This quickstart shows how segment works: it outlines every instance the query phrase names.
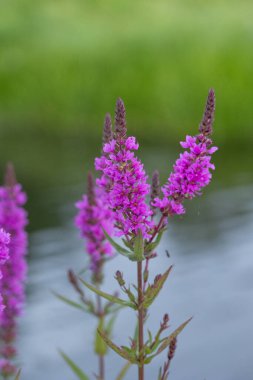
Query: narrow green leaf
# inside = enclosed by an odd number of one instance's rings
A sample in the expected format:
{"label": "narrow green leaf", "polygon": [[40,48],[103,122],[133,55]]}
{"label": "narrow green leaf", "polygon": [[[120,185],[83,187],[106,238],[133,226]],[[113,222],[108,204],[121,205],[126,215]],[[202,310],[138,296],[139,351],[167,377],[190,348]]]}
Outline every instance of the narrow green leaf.
{"label": "narrow green leaf", "polygon": [[104,319],[102,318],[100,318],[97,330],[96,329],[95,340],[95,353],[101,356],[102,356],[106,355],[108,348],[106,344],[99,334],[98,333],[98,329],[102,331],[104,331]]}
{"label": "narrow green leaf", "polygon": [[116,380],[122,380],[125,376],[130,367],[131,367],[132,363],[128,362],[127,362],[123,367],[117,377]]}
{"label": "narrow green leaf", "polygon": [[90,284],[84,281],[83,279],[79,278],[83,285],[87,287],[88,289],[104,298],[111,302],[118,304],[122,306],[128,306],[134,308],[132,309],[136,309],[136,306],[133,304],[127,301],[123,300],[119,298],[104,292]]}
{"label": "narrow green leaf", "polygon": [[162,380],[162,368],[160,367],[158,375],[158,380]]}
{"label": "narrow green leaf", "polygon": [[151,344],[153,339],[152,336],[152,334],[150,330],[148,328],[148,334],[149,338],[148,343]]}
{"label": "narrow green leaf", "polygon": [[179,326],[175,331],[166,338],[160,346],[156,354],[158,354],[157,355],[163,351],[170,345],[171,341],[179,335],[186,326],[192,319],[192,317],[190,318]]}
{"label": "narrow green leaf", "polygon": [[108,336],[111,337],[112,333],[112,330],[117,317],[117,314],[113,314],[115,315],[112,315],[107,324],[105,328],[105,331]]}
{"label": "narrow green leaf", "polygon": [[167,279],[172,269],[172,266],[170,266],[166,272],[162,275],[155,285],[156,286],[149,286],[144,295],[144,299],[143,304],[144,308],[148,308],[154,301],[158,295],[163,286]]}
{"label": "narrow green leaf", "polygon": [[19,380],[20,378],[21,373],[21,369],[19,369],[18,373],[16,375],[15,380]]}
{"label": "narrow green leaf", "polygon": [[57,298],[71,306],[76,308],[80,310],[87,311],[85,307],[83,305],[69,299],[68,298],[53,291],[52,292]]}
{"label": "narrow green leaf", "polygon": [[177,337],[191,320],[193,318],[190,318],[185,322],[180,325],[175,331],[162,341],[162,342],[156,353],[150,356],[145,359],[145,364],[147,364],[151,362],[153,358],[160,354],[163,351],[168,347],[173,339]]}
{"label": "narrow green leaf", "polygon": [[107,232],[103,229],[103,231],[107,239],[110,243],[116,250],[119,253],[124,256],[128,258],[132,255],[132,253],[123,247],[118,244],[109,236]]}
{"label": "narrow green leaf", "polygon": [[88,376],[68,357],[63,351],[59,350],[59,352],[62,357],[72,370],[77,376],[79,379],[80,380],[89,380]]}
{"label": "narrow green leaf", "polygon": [[125,246],[131,250],[131,252],[133,248],[132,241],[129,241],[123,238],[122,239],[122,240]]}
{"label": "narrow green leaf", "polygon": [[158,234],[156,240],[154,242],[147,244],[147,246],[145,248],[145,253],[149,253],[153,251],[159,244],[161,240],[163,234],[165,230],[161,230]]}
{"label": "narrow green leaf", "polygon": [[132,363],[138,364],[137,363],[137,361],[135,357],[135,353],[132,354],[128,352],[121,347],[117,346],[116,344],[112,342],[106,334],[100,330],[98,330],[98,332],[107,345],[114,351],[123,358]]}
{"label": "narrow green leaf", "polygon": [[137,236],[135,237],[134,244],[134,254],[136,258],[136,261],[140,261],[144,260],[144,244],[142,232],[139,228]]}

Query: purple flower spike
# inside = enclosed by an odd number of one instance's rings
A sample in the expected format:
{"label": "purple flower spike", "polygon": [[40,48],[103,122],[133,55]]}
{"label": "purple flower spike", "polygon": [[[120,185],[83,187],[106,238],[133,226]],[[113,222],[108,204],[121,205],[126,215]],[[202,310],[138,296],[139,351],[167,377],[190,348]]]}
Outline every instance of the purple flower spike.
{"label": "purple flower spike", "polygon": [[211,147],[213,141],[208,137],[212,132],[212,124],[214,119],[215,101],[214,91],[211,90],[208,96],[206,108],[200,127],[201,134],[194,137],[190,136],[186,136],[186,140],[180,143],[182,147],[187,150],[181,153],[175,164],[166,184],[162,188],[163,198],[155,198],[153,205],[161,210],[164,215],[183,214],[185,211],[183,204],[184,199],[191,199],[202,194],[201,193],[202,189],[210,183],[212,177],[211,170],[215,169],[214,165],[211,161],[211,155],[219,148],[215,147]]}
{"label": "purple flower spike", "polygon": [[111,244],[106,240],[103,229],[109,234],[111,234],[113,229],[113,212],[108,209],[105,199],[106,195],[103,190],[98,188],[95,186],[93,177],[90,172],[88,175],[88,184],[87,195],[83,195],[83,199],[76,203],[76,206],[79,211],[75,219],[75,224],[81,232],[81,236],[86,239],[86,248],[91,260],[91,269],[93,272],[95,280],[99,280],[101,270],[101,266],[105,257],[112,256],[113,252]]}
{"label": "purple flower spike", "polygon": [[12,345],[16,335],[16,319],[21,314],[25,296],[25,283],[27,270],[27,266],[25,258],[27,251],[27,234],[25,230],[27,223],[27,214],[23,207],[26,202],[26,195],[22,190],[21,185],[16,183],[15,173],[12,165],[8,165],[5,180],[5,186],[0,187],[0,225],[11,235],[11,239],[9,247],[9,259],[4,266],[2,270],[2,278],[0,286],[0,293],[2,294],[5,307],[0,317],[0,338],[2,342],[2,354],[7,360],[10,352],[14,353],[15,349]]}
{"label": "purple flower spike", "polygon": [[[2,273],[1,268],[9,258],[9,248],[10,238],[10,234],[5,232],[1,227],[0,230],[0,282],[2,278]],[[4,308],[3,302],[3,298],[1,292],[0,293],[0,316]],[[0,284],[0,288],[1,290],[1,286]]]}
{"label": "purple flower spike", "polygon": [[118,98],[117,103],[116,101],[115,118],[115,138],[118,139],[124,139],[126,136],[127,131],[126,122],[126,112],[125,108],[124,103],[121,98]]}
{"label": "purple flower spike", "polygon": [[108,113],[107,112],[104,123],[103,136],[103,145],[111,141],[113,137],[112,127],[112,123],[110,114]]}
{"label": "purple flower spike", "polygon": [[215,107],[215,93],[213,89],[210,89],[207,100],[205,110],[202,121],[201,122],[199,128],[200,133],[204,135],[210,136],[212,133],[213,132],[212,127],[214,121]]}
{"label": "purple flower spike", "polygon": [[138,150],[139,146],[134,137],[126,137],[126,131],[125,110],[123,102],[119,99],[116,106],[115,127],[115,138],[108,143],[104,145],[104,155],[94,161],[96,170],[102,171],[102,177],[97,180],[97,184],[107,193],[107,201],[110,209],[114,211],[115,223],[118,237],[124,235],[130,238],[134,237],[140,229],[146,239],[149,235],[153,227],[153,223],[151,217],[153,213],[150,207],[146,202],[146,198],[150,191],[150,186],[147,182],[147,177],[145,173],[143,165],[140,160],[136,158],[133,151]]}

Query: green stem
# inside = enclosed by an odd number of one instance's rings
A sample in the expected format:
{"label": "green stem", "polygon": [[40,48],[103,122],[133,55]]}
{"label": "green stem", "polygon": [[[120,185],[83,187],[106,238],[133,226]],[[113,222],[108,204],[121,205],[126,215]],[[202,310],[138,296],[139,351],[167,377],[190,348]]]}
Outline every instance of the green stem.
{"label": "green stem", "polygon": [[143,292],[142,265],[142,261],[138,261],[140,262],[137,262],[137,268],[138,290],[138,337],[139,357],[138,378],[138,380],[144,380],[144,367],[143,362],[144,356],[143,358],[144,338],[143,330],[144,320],[144,312],[142,304],[143,302]]}
{"label": "green stem", "polygon": [[[105,376],[105,366],[104,355],[102,355],[100,354],[98,358],[99,374],[99,380],[104,380]],[[97,314],[100,321],[103,317],[103,312],[101,300],[101,296],[97,294]]]}

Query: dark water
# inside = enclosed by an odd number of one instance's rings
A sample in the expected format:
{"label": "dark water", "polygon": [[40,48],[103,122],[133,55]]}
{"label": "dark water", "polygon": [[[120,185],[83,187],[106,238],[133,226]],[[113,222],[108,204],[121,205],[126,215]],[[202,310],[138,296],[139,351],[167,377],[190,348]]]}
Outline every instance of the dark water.
{"label": "dark water", "polygon": [[[151,308],[148,324],[156,330],[164,313],[169,311],[172,329],[191,316],[195,317],[179,338],[177,352],[171,368],[170,378],[176,380],[253,380],[252,342],[253,338],[253,203],[252,197],[253,185],[250,163],[235,172],[232,161],[217,155],[218,167],[214,183],[202,198],[192,201],[184,218],[172,220],[160,247],[160,255],[152,264],[152,274],[160,273],[171,264],[175,264],[173,272],[161,294]],[[84,184],[73,187],[73,183],[80,183],[88,166],[92,163],[90,151],[81,157],[82,148],[77,143],[77,150],[67,150],[67,158],[60,164],[60,158],[50,166],[59,168],[58,172],[50,174],[51,182],[42,184],[43,174],[42,169],[25,173],[27,186],[30,191],[30,264],[27,303],[25,313],[21,321],[19,345],[22,380],[72,380],[76,379],[59,356],[57,349],[61,348],[92,376],[97,367],[97,358],[92,354],[94,323],[92,318],[58,301],[51,293],[52,289],[71,297],[75,297],[66,279],[66,269],[71,268],[78,270],[86,265],[87,259],[83,250],[83,244],[73,226],[74,207],[72,203],[80,197]],[[112,291],[117,288],[113,275],[117,269],[124,269],[125,277],[131,282],[136,281],[133,265],[124,258],[118,257],[106,266],[105,290]],[[134,328],[134,312],[122,310],[115,326],[114,339],[118,344],[126,344]],[[168,161],[175,153],[157,149],[147,150],[145,161],[149,169],[160,166],[164,175]],[[107,361],[107,380],[113,380],[124,362],[110,351]],[[159,367],[163,362],[161,357],[148,366],[146,380],[156,379]],[[126,380],[136,380],[136,369],[129,371]],[[169,249],[172,258],[166,258],[165,249]],[[44,159],[49,162],[50,151]],[[36,143],[32,158],[36,156]],[[66,177],[62,176],[64,164]],[[28,181],[31,175],[34,181]],[[89,278],[88,272],[84,277]]]}

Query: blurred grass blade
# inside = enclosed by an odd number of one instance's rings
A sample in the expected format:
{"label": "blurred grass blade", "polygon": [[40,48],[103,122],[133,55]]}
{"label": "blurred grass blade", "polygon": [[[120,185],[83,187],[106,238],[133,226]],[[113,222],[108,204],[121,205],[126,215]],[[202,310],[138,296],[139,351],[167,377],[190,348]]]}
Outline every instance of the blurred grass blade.
{"label": "blurred grass blade", "polygon": [[80,380],[89,380],[89,379],[81,369],[62,351],[60,349],[59,352],[62,357],[68,365],[77,376],[79,379]]}
{"label": "blurred grass blade", "polygon": [[21,369],[20,368],[14,380],[19,380],[20,378],[21,373]]}
{"label": "blurred grass blade", "polygon": [[71,306],[80,309],[78,310],[82,310],[86,311],[85,307],[83,305],[71,300],[68,298],[53,291],[52,292],[57,298]]}
{"label": "blurred grass blade", "polygon": [[116,379],[117,380],[122,380],[125,376],[127,372],[131,366],[132,364],[129,362],[127,362],[123,367],[120,372]]}
{"label": "blurred grass blade", "polygon": [[119,305],[123,306],[127,306],[131,307],[135,309],[135,305],[132,303],[124,300],[117,297],[104,292],[90,284],[83,280],[84,279],[79,278],[83,285],[87,287],[88,289],[104,298],[113,303],[119,304]]}

